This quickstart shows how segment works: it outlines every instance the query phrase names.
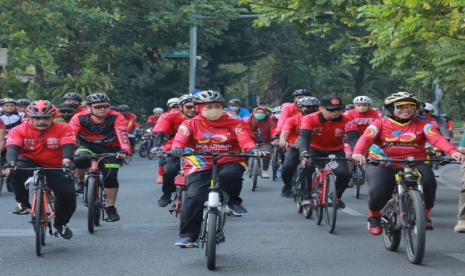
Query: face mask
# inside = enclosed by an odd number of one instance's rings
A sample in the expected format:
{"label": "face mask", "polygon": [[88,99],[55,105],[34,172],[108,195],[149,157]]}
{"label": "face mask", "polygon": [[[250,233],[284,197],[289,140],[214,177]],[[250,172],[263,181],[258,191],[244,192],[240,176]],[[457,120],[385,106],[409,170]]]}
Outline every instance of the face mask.
{"label": "face mask", "polygon": [[201,115],[205,118],[212,121],[218,120],[223,114],[223,109],[208,109],[210,110],[203,109]]}
{"label": "face mask", "polygon": [[367,112],[369,109],[369,107],[367,106],[355,106],[355,108],[358,112],[363,113]]}
{"label": "face mask", "polygon": [[232,106],[229,108],[233,111],[238,111],[239,109],[239,107],[237,106]]}
{"label": "face mask", "polygon": [[266,114],[261,113],[258,113],[254,114],[255,119],[260,120],[264,120],[266,118]]}

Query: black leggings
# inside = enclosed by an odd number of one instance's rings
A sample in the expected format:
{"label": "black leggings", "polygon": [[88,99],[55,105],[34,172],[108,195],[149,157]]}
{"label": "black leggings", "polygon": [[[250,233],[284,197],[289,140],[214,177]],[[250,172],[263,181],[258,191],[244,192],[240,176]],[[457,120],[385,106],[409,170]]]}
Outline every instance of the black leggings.
{"label": "black leggings", "polygon": [[[208,192],[212,171],[208,170],[190,174],[187,178],[187,189],[185,201],[183,208],[184,213],[182,218],[182,222],[180,232],[180,236],[188,236],[195,240],[198,238],[200,230],[204,206],[204,202],[208,200]],[[229,204],[240,204],[242,201],[239,196],[242,188],[242,178],[245,168],[238,163],[233,162],[221,165],[218,169],[218,178],[223,191],[230,195]]]}
{"label": "black leggings", "polygon": [[[55,197],[54,200],[56,215],[55,220],[55,224],[62,225],[67,224],[69,221],[76,208],[76,197],[74,184],[71,178],[67,176],[62,170],[49,170],[44,172],[48,187],[52,190]],[[30,207],[29,198],[29,193],[24,184],[29,177],[33,175],[33,171],[15,170],[10,175],[15,194],[16,201]],[[20,157],[17,162],[17,168],[24,168],[41,167],[31,160],[23,157]]]}
{"label": "black leggings", "polygon": [[282,179],[284,183],[284,185],[289,186],[291,186],[293,177],[296,172],[298,164],[299,164],[299,150],[290,148],[285,151],[284,158],[284,162],[282,168]]}
{"label": "black leggings", "polygon": [[[367,170],[368,194],[369,196],[368,203],[370,211],[380,211],[392,196],[396,184],[394,176],[397,170],[390,168],[370,165],[367,165]],[[433,171],[427,164],[419,164],[414,167],[418,169],[422,176],[423,184],[423,192],[425,203],[425,208],[430,209],[434,206],[437,184]]]}
{"label": "black leggings", "polygon": [[166,194],[170,194],[176,190],[175,182],[175,178],[178,173],[180,169],[180,161],[179,157],[172,156],[168,156],[164,158],[164,163],[163,161],[164,168],[163,181],[162,192]]}

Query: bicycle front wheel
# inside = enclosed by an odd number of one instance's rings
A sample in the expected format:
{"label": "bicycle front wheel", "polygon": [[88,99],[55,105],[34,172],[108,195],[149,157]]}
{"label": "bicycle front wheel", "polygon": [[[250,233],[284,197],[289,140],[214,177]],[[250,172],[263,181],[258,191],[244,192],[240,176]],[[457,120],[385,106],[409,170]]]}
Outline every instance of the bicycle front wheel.
{"label": "bicycle front wheel", "polygon": [[87,224],[89,233],[94,233],[95,230],[96,214],[98,208],[96,198],[97,186],[98,184],[95,177],[89,177],[86,185],[87,187],[87,203],[88,207],[87,218]]}
{"label": "bicycle front wheel", "polygon": [[273,150],[271,162],[272,172],[272,179],[274,182],[277,178],[277,172],[279,168],[279,151],[277,146],[275,146]]}
{"label": "bicycle front wheel", "polygon": [[335,177],[334,175],[331,175],[327,176],[327,181],[325,198],[326,198],[324,207],[326,227],[329,233],[334,233],[335,228],[336,224],[337,212],[337,195],[335,181]]}
{"label": "bicycle front wheel", "polygon": [[252,163],[252,191],[255,191],[257,186],[258,176],[260,173],[260,162],[259,158],[254,158],[253,162]]}
{"label": "bicycle front wheel", "polygon": [[43,197],[41,188],[38,188],[34,193],[33,198],[34,206],[33,210],[35,211],[31,212],[32,216],[33,226],[35,233],[35,241],[36,255],[40,257],[42,255],[41,251],[43,243],[44,234],[44,229],[41,222],[42,218],[42,208],[43,202],[42,204]]}
{"label": "bicycle front wheel", "polygon": [[403,233],[407,256],[409,261],[414,264],[420,264],[424,256],[426,232],[425,225],[426,218],[425,218],[423,201],[420,192],[416,190],[407,190],[404,195],[405,217],[405,224],[403,229]]}
{"label": "bicycle front wheel", "polygon": [[145,141],[143,142],[142,142],[139,148],[139,155],[142,159],[143,158],[147,157],[147,142]]}
{"label": "bicycle front wheel", "polygon": [[214,270],[216,267],[216,255],[217,237],[217,233],[218,215],[217,214],[213,212],[209,212],[207,218],[207,231],[206,248],[207,264],[207,268],[210,270]]}
{"label": "bicycle front wheel", "polygon": [[4,182],[5,178],[4,176],[0,176],[0,195],[1,195],[3,187],[5,180]]}

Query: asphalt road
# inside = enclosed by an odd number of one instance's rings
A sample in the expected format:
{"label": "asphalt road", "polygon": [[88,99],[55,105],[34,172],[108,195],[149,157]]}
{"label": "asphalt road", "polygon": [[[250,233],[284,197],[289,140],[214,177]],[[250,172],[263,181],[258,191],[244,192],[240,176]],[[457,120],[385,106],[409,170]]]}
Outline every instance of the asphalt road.
{"label": "asphalt road", "polygon": [[242,218],[230,218],[226,224],[226,242],[218,249],[217,272],[207,271],[204,252],[199,249],[178,249],[173,245],[178,236],[178,220],[169,214],[167,208],[158,208],[155,203],[161,192],[161,186],[154,184],[155,163],[136,158],[130,165],[122,168],[120,176],[121,188],[117,206],[122,220],[115,223],[103,223],[92,236],[86,230],[86,208],[80,204],[70,224],[75,236],[69,241],[58,238],[49,238],[42,257],[35,256],[33,231],[28,216],[17,216],[10,214],[15,202],[12,194],[1,194],[0,199],[0,275],[195,275],[215,273],[227,275],[428,275],[465,275],[465,236],[453,232],[457,212],[458,166],[452,165],[442,168],[437,196],[437,204],[432,214],[435,230],[427,233],[427,246],[423,265],[413,265],[408,262],[402,245],[398,252],[391,252],[384,249],[382,236],[374,237],[367,234],[366,225],[367,197],[364,188],[361,200],[354,199],[353,190],[347,190],[344,198],[347,208],[339,213],[335,234],[330,234],[321,226],[317,226],[313,220],[307,220],[297,213],[293,201],[279,197],[281,183],[261,179],[257,192],[251,192],[248,178],[244,183],[243,198],[250,214]]}

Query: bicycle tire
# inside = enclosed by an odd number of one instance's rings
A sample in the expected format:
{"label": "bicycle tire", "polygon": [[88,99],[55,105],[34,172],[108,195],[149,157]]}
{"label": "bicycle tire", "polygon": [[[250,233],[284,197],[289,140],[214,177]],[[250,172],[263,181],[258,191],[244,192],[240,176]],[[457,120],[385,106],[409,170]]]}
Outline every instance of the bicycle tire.
{"label": "bicycle tire", "polygon": [[217,229],[218,215],[214,212],[209,212],[207,216],[207,230],[206,245],[207,267],[210,270],[215,270],[216,266],[216,252],[217,242],[216,238],[217,234]]}
{"label": "bicycle tire", "polygon": [[[337,195],[335,181],[335,177],[334,175],[330,175],[328,176],[327,177],[327,185],[325,197],[326,197],[324,209],[325,211],[325,221],[326,227],[329,233],[334,233],[336,224],[337,216]],[[331,203],[333,204],[328,204],[329,201],[333,202]]]}
{"label": "bicycle tire", "polygon": [[147,157],[147,142],[145,141],[140,145],[139,150],[139,155],[142,159],[143,158]]}
{"label": "bicycle tire", "polygon": [[260,172],[260,162],[259,158],[254,158],[254,159],[252,163],[252,191],[255,191],[257,187],[258,176]]}
{"label": "bicycle tire", "polygon": [[186,191],[182,190],[180,194],[181,198],[181,204],[179,214],[179,222],[181,226],[184,211],[183,210],[183,206],[185,206],[186,196]]}
{"label": "bicycle tire", "polygon": [[397,251],[399,247],[401,239],[401,230],[399,229],[391,229],[389,234],[385,229],[384,234],[384,240],[385,248],[390,251]]}
{"label": "bicycle tire", "polygon": [[41,187],[40,189],[39,187],[35,192],[35,207],[33,221],[33,225],[35,233],[35,244],[36,254],[39,258],[42,254],[42,240],[44,236],[44,229],[41,222],[42,216],[42,200],[43,196]]}
{"label": "bicycle tire", "polygon": [[4,176],[0,176],[0,196],[2,193],[3,188],[5,177]]}
{"label": "bicycle tire", "polygon": [[87,202],[88,206],[87,219],[87,227],[90,234],[94,233],[95,229],[95,225],[96,217],[95,219],[96,212],[95,208],[99,208],[96,205],[96,188],[97,182],[94,177],[89,177],[87,181]]}
{"label": "bicycle tire", "polygon": [[278,148],[276,145],[273,150],[271,163],[272,171],[272,180],[275,181],[276,181],[277,177],[277,172],[279,168],[279,153]]}
{"label": "bicycle tire", "polygon": [[[101,186],[100,185],[96,187],[97,189],[98,199],[100,199],[96,202],[95,213],[95,226],[99,226],[101,225],[100,223],[102,219],[103,221],[103,211],[102,207],[103,199],[103,190]],[[99,182],[100,184],[100,179]]]}
{"label": "bicycle tire", "polygon": [[360,167],[358,165],[355,169],[355,180],[354,178],[355,184],[355,198],[358,199],[360,198],[360,187],[362,183],[361,182],[361,178],[362,176],[360,175],[362,172]]}
{"label": "bicycle tire", "polygon": [[[404,193],[405,218],[406,224],[403,229],[403,233],[407,256],[409,261],[414,264],[420,264],[422,261],[424,256],[425,248],[426,230],[425,226],[426,220],[424,212],[424,206],[423,202],[422,197],[419,191],[415,190],[409,190]],[[413,228],[411,227],[412,223],[415,224]],[[412,234],[415,234],[415,238],[412,237]]]}

